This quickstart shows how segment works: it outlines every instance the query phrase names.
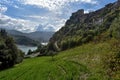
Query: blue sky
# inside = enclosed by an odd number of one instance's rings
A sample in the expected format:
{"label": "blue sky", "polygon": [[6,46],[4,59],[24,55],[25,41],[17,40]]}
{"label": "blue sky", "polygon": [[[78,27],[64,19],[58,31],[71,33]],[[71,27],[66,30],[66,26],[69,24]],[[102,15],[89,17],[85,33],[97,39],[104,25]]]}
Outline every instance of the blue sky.
{"label": "blue sky", "polygon": [[65,24],[66,20],[70,17],[72,13],[80,9],[84,9],[85,11],[86,12],[93,11],[105,6],[106,4],[117,1],[115,0],[0,0],[0,26],[1,28],[14,29],[24,32],[32,32],[37,30],[42,31],[56,31],[60,29]]}

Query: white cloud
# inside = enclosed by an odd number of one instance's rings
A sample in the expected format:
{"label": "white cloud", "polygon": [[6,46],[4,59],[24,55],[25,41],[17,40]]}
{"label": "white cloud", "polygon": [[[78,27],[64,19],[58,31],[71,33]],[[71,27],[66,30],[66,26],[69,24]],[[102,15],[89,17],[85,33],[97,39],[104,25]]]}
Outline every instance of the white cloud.
{"label": "white cloud", "polygon": [[[66,21],[68,17],[69,19],[69,17],[73,11],[71,6],[70,3],[72,3],[76,2],[82,4],[80,3],[85,3],[96,4],[97,2],[97,0],[16,0],[14,1],[22,2],[22,4],[20,2],[19,4],[26,6],[30,5],[34,5],[40,8],[45,8],[49,10],[48,13],[42,14],[43,15],[39,14],[31,14],[32,11],[35,11],[30,7],[29,7],[31,11],[29,12],[30,14],[28,15],[21,14],[20,16],[21,16],[26,19],[25,20],[23,19],[19,19],[13,18],[2,14],[7,10],[7,7],[3,6],[1,7],[0,5],[0,14],[1,12],[0,19],[0,27],[8,28],[11,29],[15,29],[21,31],[31,32],[36,30],[36,29],[39,24],[43,25],[44,29],[43,27],[44,30],[48,30],[48,29],[57,31],[58,30],[63,26],[64,26],[64,25]],[[16,4],[13,4],[14,0],[13,1],[11,0],[0,0],[0,4],[1,2],[3,3],[10,4],[8,5],[12,6],[17,9],[22,10],[20,6]],[[84,11],[86,12],[86,13],[90,11],[88,10]]]}
{"label": "white cloud", "polygon": [[[48,31],[48,29],[55,31],[59,30],[62,26],[64,26],[65,23],[66,21],[66,19],[63,18],[60,18],[57,13],[52,13],[47,15],[48,16],[30,15],[30,16],[25,16],[26,18],[28,18],[28,19],[31,18],[31,20],[33,20],[36,21],[38,24],[41,24],[38,26],[40,30],[44,30],[45,31],[45,30]],[[41,29],[40,28],[41,28]],[[51,29],[50,28],[51,28]]]}
{"label": "white cloud", "polygon": [[16,5],[13,6],[18,9],[19,7]]}
{"label": "white cloud", "polygon": [[0,13],[3,13],[7,11],[7,7],[4,6],[0,4]]}
{"label": "white cloud", "polygon": [[55,32],[56,31],[57,31],[62,27],[65,25],[66,19],[59,19],[55,21],[53,25],[54,25]]}
{"label": "white cloud", "polygon": [[24,16],[27,18],[39,19],[48,19],[48,17],[46,16],[41,16],[35,15],[31,15],[29,16]]}
{"label": "white cloud", "polygon": [[98,2],[94,0],[18,0],[24,4],[33,5],[43,8],[46,8],[50,10],[51,11],[59,9],[63,7],[69,3],[77,2],[86,3],[95,4]]}
{"label": "white cloud", "polygon": [[32,22],[28,20],[18,19],[12,18],[8,16],[1,14],[0,15],[0,28],[13,29],[18,30],[24,32],[24,31],[31,32],[35,31],[35,29],[37,25],[35,22]]}
{"label": "white cloud", "polygon": [[92,9],[88,9],[83,12],[85,13],[89,13],[95,11]]}
{"label": "white cloud", "polygon": [[39,25],[36,30],[37,31],[55,31],[54,27],[55,29],[54,25],[50,24],[45,24],[47,25]]}
{"label": "white cloud", "polygon": [[80,0],[83,2],[87,3],[96,4],[98,2],[94,0]]}
{"label": "white cloud", "polygon": [[48,17],[45,21],[44,19],[42,23],[42,21],[39,23],[41,23],[37,28],[38,31],[57,31],[58,30],[62,27],[63,27],[66,21],[66,19],[56,18],[58,17],[51,18],[53,17]]}

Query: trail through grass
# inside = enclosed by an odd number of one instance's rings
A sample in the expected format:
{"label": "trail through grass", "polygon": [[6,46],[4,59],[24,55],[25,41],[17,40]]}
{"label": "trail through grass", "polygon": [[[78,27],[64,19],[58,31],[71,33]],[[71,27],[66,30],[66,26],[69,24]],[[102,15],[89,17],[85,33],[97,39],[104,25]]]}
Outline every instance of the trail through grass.
{"label": "trail through grass", "polygon": [[76,48],[61,52],[57,55],[54,57],[54,61],[53,62],[52,57],[41,57],[29,59],[25,59],[22,63],[17,65],[12,68],[2,71],[0,71],[0,80],[107,80],[109,79],[105,71],[106,71],[103,65],[102,59],[104,58],[104,55],[109,54],[110,50],[110,46],[109,43],[101,43],[97,44],[91,43],[90,44],[86,44],[82,46]]}

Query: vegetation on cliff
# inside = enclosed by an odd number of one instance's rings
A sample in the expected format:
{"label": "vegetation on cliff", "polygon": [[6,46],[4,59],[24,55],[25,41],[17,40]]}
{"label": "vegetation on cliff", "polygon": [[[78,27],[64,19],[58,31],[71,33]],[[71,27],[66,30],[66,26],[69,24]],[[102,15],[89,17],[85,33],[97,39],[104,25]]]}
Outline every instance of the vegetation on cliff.
{"label": "vegetation on cliff", "polygon": [[[111,3],[107,5],[103,8],[99,9],[99,10],[84,14],[84,10],[83,9],[76,11],[78,12],[73,13],[69,20],[67,20],[66,24],[57,32],[56,32],[50,40],[50,44],[49,42],[50,47],[53,46],[50,50],[57,51],[64,50],[78,46],[91,41],[96,41],[107,40],[114,37],[114,38],[119,39],[120,39],[120,8],[120,4],[119,0],[117,2],[113,3]],[[56,43],[57,45],[57,47],[56,48]],[[59,47],[59,49],[57,48],[58,47]]]}

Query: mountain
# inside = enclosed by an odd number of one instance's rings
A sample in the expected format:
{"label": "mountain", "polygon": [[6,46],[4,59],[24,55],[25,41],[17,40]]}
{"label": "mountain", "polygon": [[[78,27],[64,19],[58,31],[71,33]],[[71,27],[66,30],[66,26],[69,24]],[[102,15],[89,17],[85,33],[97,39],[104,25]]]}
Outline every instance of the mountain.
{"label": "mountain", "polygon": [[41,42],[48,42],[50,38],[50,36],[51,38],[54,32],[39,32],[39,31],[28,33],[23,33],[19,31],[13,30],[7,30],[8,34],[12,36],[17,44],[24,45],[29,45],[34,46],[40,43]]}
{"label": "mountain", "polygon": [[47,25],[42,26],[44,25],[39,25],[36,30],[36,31],[45,32],[51,32],[55,31],[54,26],[50,24],[45,24]]}
{"label": "mountain", "polygon": [[15,35],[20,35],[24,36],[24,33],[21,32],[16,30],[7,30],[8,34]]}
{"label": "mountain", "polygon": [[[22,64],[18,64],[12,68],[2,71],[0,71],[0,79],[3,80],[120,80],[120,0],[116,1],[118,2],[108,4],[103,8],[96,11],[85,14],[84,15],[84,10],[78,10],[77,12],[73,13],[69,20],[66,22],[65,26],[61,28],[58,32],[56,32],[50,40],[49,44],[46,46],[39,45],[38,50],[40,52],[36,52],[29,56],[33,57],[35,55],[41,54],[40,55],[38,55],[42,57],[38,57],[30,59],[25,59]],[[11,48],[14,46],[8,45],[10,40],[6,39],[7,40],[7,44],[3,42],[6,40],[1,41],[0,44],[0,48],[3,50],[0,50],[0,57],[2,53],[2,55],[5,60],[6,63],[9,63],[9,60],[11,60],[9,53],[14,54],[12,53],[17,51],[15,50],[9,50],[9,46]],[[51,56],[42,56],[43,54],[41,53],[46,53]],[[61,51],[64,50],[66,51]],[[8,56],[3,56],[6,55]],[[1,56],[0,59],[1,61]]]}
{"label": "mountain", "polygon": [[14,39],[16,43],[16,44],[29,46],[35,46],[39,43],[38,42],[28,37],[20,35],[11,35]]}
{"label": "mountain", "polygon": [[43,31],[39,32],[41,31],[35,31],[37,32],[28,33],[25,35],[32,39],[39,42],[48,42],[50,38],[51,38],[54,33],[55,32],[41,32]]}
{"label": "mountain", "polygon": [[72,16],[70,18],[60,30],[56,32],[50,40],[49,45],[50,46],[49,49],[55,51],[64,50],[80,45],[87,43],[91,41],[97,42],[98,41],[106,40],[114,37],[115,38],[120,38],[120,29],[119,25],[120,19],[120,0],[119,0],[116,2],[108,4],[104,7],[98,10],[92,12],[86,13],[85,14],[83,9],[81,9],[74,13],[72,13]]}
{"label": "mountain", "polygon": [[26,36],[26,33],[23,33],[19,31],[13,30],[7,30],[8,34],[14,38],[16,44],[23,45],[31,46],[35,46],[39,43],[38,42]]}

